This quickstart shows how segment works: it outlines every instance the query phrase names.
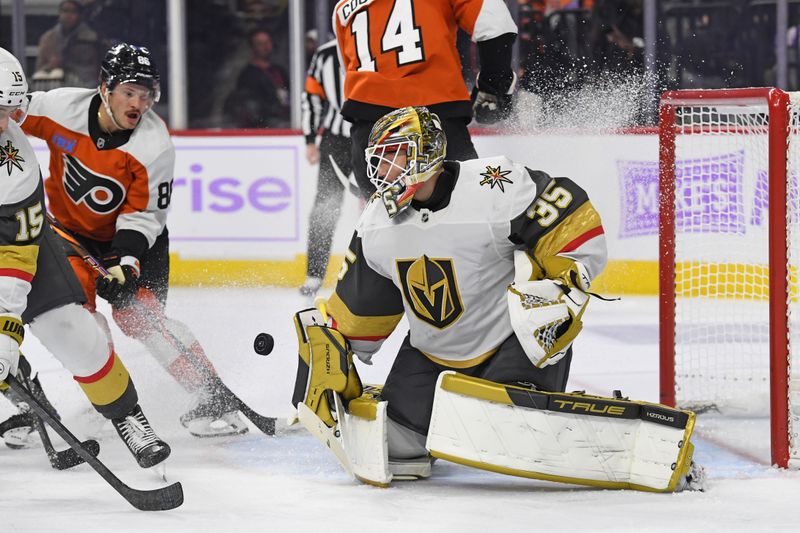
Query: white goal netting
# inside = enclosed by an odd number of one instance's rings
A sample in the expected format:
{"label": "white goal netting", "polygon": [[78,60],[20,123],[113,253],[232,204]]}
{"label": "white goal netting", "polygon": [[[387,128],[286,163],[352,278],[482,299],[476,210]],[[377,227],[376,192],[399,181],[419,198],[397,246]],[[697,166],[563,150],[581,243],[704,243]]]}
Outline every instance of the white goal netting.
{"label": "white goal netting", "polygon": [[680,407],[740,416],[768,415],[770,408],[770,385],[769,196],[775,194],[782,196],[787,207],[786,232],[790,294],[787,314],[790,394],[785,398],[793,421],[789,424],[790,457],[799,458],[797,431],[800,426],[800,362],[794,364],[800,352],[800,323],[797,276],[800,264],[800,196],[797,191],[800,174],[800,95],[792,94],[790,98],[790,119],[786,185],[784,190],[769,190],[769,125],[768,104],[681,105],[676,107],[675,167],[675,322],[674,339],[675,400]]}

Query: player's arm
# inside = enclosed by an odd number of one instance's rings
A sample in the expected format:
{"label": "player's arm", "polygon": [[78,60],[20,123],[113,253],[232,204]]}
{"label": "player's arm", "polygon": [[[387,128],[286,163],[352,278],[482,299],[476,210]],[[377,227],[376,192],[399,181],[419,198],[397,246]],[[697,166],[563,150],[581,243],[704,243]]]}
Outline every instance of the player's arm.
{"label": "player's arm", "polygon": [[524,211],[512,220],[509,240],[525,248],[531,258],[534,279],[552,279],[559,280],[568,285],[587,290],[591,282],[603,269],[607,261],[607,245],[600,216],[591,203],[585,191],[573,181],[564,177],[552,178],[543,172],[528,170],[529,175],[537,184],[537,195]]}
{"label": "player's arm", "polygon": [[306,139],[306,145],[315,143],[317,130],[318,130],[323,108],[323,102],[327,100],[322,78],[322,66],[319,51],[316,51],[313,56],[307,74],[304,90],[301,101],[301,119],[303,133]]}
{"label": "player's arm", "polygon": [[401,297],[393,283],[370,267],[364,255],[361,237],[356,231],[346,254],[335,291],[328,301],[318,303],[319,308],[301,311],[295,315],[295,325],[298,337],[299,360],[293,400],[295,406],[302,402],[321,420],[329,426],[335,425],[331,410],[330,393],[338,393],[346,403],[362,394],[362,384],[353,363],[353,352],[366,363],[394,329],[402,316],[403,308]]}
{"label": "player's arm", "polygon": [[167,212],[171,198],[175,151],[171,141],[167,140],[169,146],[145,165],[133,159],[131,166],[134,178],[127,192],[126,198],[116,222],[116,230],[110,250],[103,258],[103,262],[110,275],[97,280],[97,293],[117,307],[124,307],[130,303],[137,287],[136,282],[140,272],[139,262],[148,249],[153,246],[157,237],[162,233],[166,224]]}
{"label": "player's arm", "polygon": [[535,196],[527,207],[511,221],[509,239],[522,248],[514,253],[515,278],[507,293],[511,324],[526,354],[534,365],[540,368],[557,362],[567,354],[572,343],[582,328],[582,317],[589,300],[588,290],[592,280],[602,271],[607,259],[606,243],[600,218],[583,189],[567,178],[553,178],[542,172],[525,170],[535,185]]}
{"label": "player's arm", "polygon": [[24,120],[21,124],[22,130],[27,134],[41,139],[48,140],[51,136],[48,131],[53,122],[46,118],[46,110],[48,103],[48,96],[46,92],[39,91],[28,94],[28,104],[25,110],[26,115]]}
{"label": "player's arm", "polygon": [[393,331],[403,316],[404,311],[402,295],[391,279],[374,270],[369,264],[365,255],[361,235],[356,231],[349,246],[340,270],[335,291],[326,303],[326,310],[333,320],[333,324],[348,340],[354,351],[362,361],[368,362],[384,341]]}
{"label": "player's arm", "polygon": [[9,184],[10,192],[0,207],[0,382],[9,373],[15,373],[24,332],[21,316],[27,306],[27,298],[36,271],[40,238],[45,225],[44,210],[44,193],[41,178],[31,183],[37,183],[33,191],[24,183],[19,187]]}
{"label": "player's arm", "polygon": [[468,33],[477,45],[480,65],[480,70],[471,97],[476,121],[483,123],[492,123],[507,117],[511,108],[511,99],[516,83],[516,77],[512,68],[512,48],[517,35],[517,28],[504,1],[500,0],[451,0],[458,25]]}

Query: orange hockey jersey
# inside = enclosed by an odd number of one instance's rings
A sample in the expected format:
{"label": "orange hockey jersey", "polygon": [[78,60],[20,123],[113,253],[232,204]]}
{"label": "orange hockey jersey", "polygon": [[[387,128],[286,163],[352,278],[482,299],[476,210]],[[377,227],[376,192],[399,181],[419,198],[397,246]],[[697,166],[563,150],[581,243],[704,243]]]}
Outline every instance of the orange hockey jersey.
{"label": "orange hockey jersey", "polygon": [[108,135],[99,128],[97,116],[101,101],[96,89],[63,88],[33,93],[23,129],[27,133],[45,140],[50,151],[49,176],[45,182],[50,212],[67,228],[81,235],[100,241],[111,241],[118,230],[132,230],[142,234],[150,247],[164,228],[170,199],[174,167],[175,151],[165,123],[152,111],[145,113],[135,130]]}
{"label": "orange hockey jersey", "polygon": [[341,113],[348,118],[375,119],[374,106],[392,109],[410,105],[434,106],[433,110],[444,117],[471,116],[468,92],[462,77],[461,65],[456,43],[456,37],[459,26],[477,42],[491,39],[507,33],[517,33],[517,28],[503,0],[340,0],[335,7],[333,23],[345,72],[345,102]]}

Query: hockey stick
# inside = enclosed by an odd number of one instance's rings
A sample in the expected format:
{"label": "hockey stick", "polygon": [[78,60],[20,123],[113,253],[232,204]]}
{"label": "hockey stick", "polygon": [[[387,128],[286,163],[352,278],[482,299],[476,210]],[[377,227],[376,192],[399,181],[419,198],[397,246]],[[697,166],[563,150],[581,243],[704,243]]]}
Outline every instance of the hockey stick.
{"label": "hockey stick", "polygon": [[332,155],[328,155],[333,170],[337,178],[345,190],[349,191],[355,197],[360,199],[361,195],[360,188],[357,183],[353,172],[346,176],[338,165]]}
{"label": "hockey stick", "polygon": [[[61,451],[56,451],[54,447],[44,424],[40,417],[35,412],[31,414],[34,421],[34,426],[40,437],[44,449],[53,468],[59,470],[63,470],[71,468],[85,462],[75,450],[71,448]],[[100,447],[97,441],[91,439],[82,442],[80,445],[96,458],[99,455]],[[34,389],[31,383],[31,379],[23,374],[22,380],[32,396],[35,396]]]}
{"label": "hockey stick", "polygon": [[[146,306],[141,306],[147,318],[177,350],[189,360],[193,362],[195,366],[220,394],[223,398],[232,404],[261,431],[268,435],[275,435],[276,418],[259,414],[247,405],[224,384],[219,376],[215,374],[182,342],[170,331],[166,328],[163,322],[163,317],[156,315],[154,311]],[[108,270],[65,228],[48,212],[47,217],[53,230],[71,245],[74,251],[99,275],[105,277],[109,275]]]}
{"label": "hockey stick", "polygon": [[101,461],[87,450],[78,439],[13,376],[9,375],[5,380],[9,387],[27,403],[34,411],[40,417],[57,432],[66,443],[110,485],[134,507],[142,511],[168,510],[180,506],[183,502],[183,493],[181,484],[177,482],[162,488],[150,490],[139,490],[131,488],[114,475]]}

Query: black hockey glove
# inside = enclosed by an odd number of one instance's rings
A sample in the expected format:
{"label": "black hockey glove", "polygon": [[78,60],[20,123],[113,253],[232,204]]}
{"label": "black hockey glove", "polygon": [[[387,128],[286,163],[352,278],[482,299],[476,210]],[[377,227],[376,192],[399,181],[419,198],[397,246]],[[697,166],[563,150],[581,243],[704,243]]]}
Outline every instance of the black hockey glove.
{"label": "black hockey glove", "polygon": [[507,75],[499,76],[483,76],[479,74],[471,94],[471,99],[474,116],[477,122],[485,124],[492,124],[509,117],[512,107],[513,92],[516,84],[516,75],[510,71]]}
{"label": "black hockey glove", "polygon": [[103,257],[103,263],[108,271],[108,275],[104,277],[98,277],[96,281],[96,290],[98,295],[109,302],[113,306],[119,308],[126,308],[132,303],[138,288],[138,280],[140,272],[138,260],[132,256],[123,256],[113,251]]}

